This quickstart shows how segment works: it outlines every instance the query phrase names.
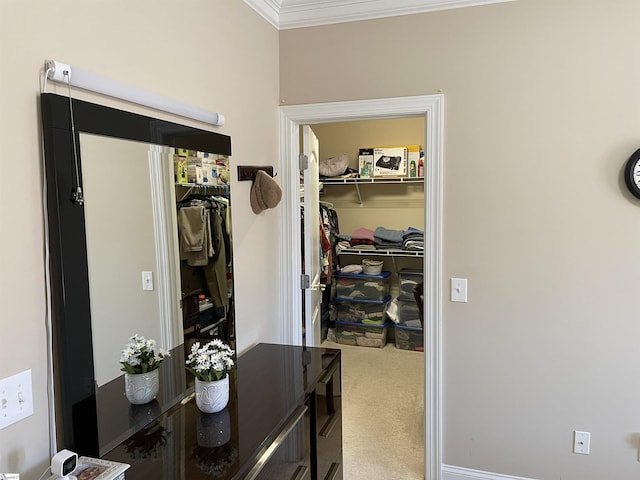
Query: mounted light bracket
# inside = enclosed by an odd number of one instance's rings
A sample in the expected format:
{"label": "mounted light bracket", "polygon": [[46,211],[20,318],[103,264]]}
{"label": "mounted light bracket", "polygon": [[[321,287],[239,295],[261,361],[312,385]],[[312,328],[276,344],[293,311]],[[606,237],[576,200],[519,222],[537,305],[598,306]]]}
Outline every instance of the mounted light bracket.
{"label": "mounted light bracket", "polygon": [[220,114],[184,104],[168,98],[81,70],[64,63],[53,60],[46,60],[45,65],[46,76],[50,80],[130,102],[217,126],[223,126],[225,122],[224,116]]}

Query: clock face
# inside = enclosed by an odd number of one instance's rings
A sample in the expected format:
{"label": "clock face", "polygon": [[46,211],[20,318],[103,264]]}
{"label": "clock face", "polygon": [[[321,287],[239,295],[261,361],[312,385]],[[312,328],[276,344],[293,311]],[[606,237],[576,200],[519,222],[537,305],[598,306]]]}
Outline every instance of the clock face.
{"label": "clock face", "polygon": [[624,176],[626,185],[631,193],[638,198],[640,198],[640,149],[638,149],[629,159],[626,164]]}
{"label": "clock face", "polygon": [[639,160],[637,161],[636,161],[633,167],[633,174],[632,172],[633,178],[633,182],[634,182],[636,186],[640,186],[640,160]]}

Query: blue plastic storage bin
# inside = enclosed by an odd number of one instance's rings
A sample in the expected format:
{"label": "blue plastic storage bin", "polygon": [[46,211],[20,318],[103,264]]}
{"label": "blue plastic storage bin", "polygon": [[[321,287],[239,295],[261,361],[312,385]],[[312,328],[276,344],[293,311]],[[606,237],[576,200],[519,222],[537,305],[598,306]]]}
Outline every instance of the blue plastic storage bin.
{"label": "blue plastic storage bin", "polygon": [[383,300],[356,300],[348,298],[336,297],[333,302],[335,308],[337,321],[354,323],[382,324],[385,322],[387,305],[391,299],[391,295],[387,295]]}
{"label": "blue plastic storage bin", "polygon": [[372,275],[352,273],[336,273],[336,296],[356,300],[375,300],[382,301],[389,293],[389,280],[391,273],[387,271],[383,271],[378,275]]}
{"label": "blue plastic storage bin", "polygon": [[420,351],[424,351],[424,341],[423,330],[422,328],[399,325],[394,325],[395,344],[397,349]]}
{"label": "blue plastic storage bin", "polygon": [[352,323],[336,321],[336,338],[338,343],[346,345],[354,345],[367,347],[382,348],[386,343],[387,337],[387,333],[389,322],[379,325],[372,325],[356,323]]}

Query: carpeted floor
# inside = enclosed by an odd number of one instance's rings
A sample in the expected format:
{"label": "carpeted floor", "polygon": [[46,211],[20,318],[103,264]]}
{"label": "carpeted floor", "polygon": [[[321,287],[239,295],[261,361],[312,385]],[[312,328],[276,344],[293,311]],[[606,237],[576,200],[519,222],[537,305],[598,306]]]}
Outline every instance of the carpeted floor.
{"label": "carpeted floor", "polygon": [[337,344],[332,342],[324,342],[323,347],[342,349],[342,395],[344,480],[424,480],[424,355],[420,352],[398,350],[392,342],[381,349]]}

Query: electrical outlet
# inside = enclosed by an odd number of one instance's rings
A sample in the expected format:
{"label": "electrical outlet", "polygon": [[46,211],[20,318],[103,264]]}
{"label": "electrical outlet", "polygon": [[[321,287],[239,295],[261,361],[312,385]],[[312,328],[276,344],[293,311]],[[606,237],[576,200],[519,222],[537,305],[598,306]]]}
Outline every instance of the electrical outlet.
{"label": "electrical outlet", "polygon": [[590,432],[578,431],[574,431],[574,443],[573,452],[577,454],[583,454],[588,455],[590,452]]}
{"label": "electrical outlet", "polygon": [[0,430],[33,414],[33,404],[32,389],[31,370],[27,370],[18,374],[0,380]]}

